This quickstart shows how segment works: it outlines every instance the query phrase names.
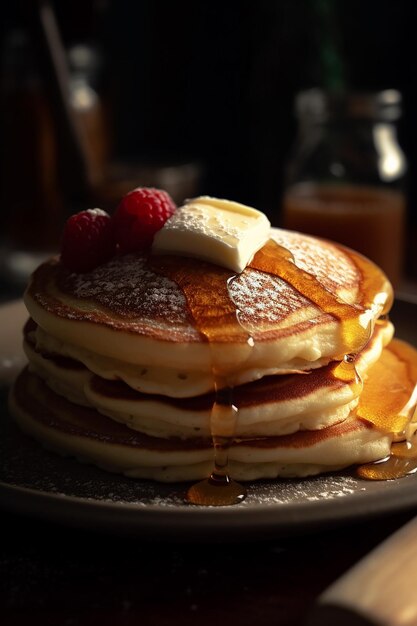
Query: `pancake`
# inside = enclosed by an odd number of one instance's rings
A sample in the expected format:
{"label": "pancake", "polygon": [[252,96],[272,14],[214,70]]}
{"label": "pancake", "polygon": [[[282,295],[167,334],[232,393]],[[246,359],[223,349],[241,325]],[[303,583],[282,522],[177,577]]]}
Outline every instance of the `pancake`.
{"label": "pancake", "polygon": [[[258,253],[250,265],[240,274],[235,276],[221,267],[181,257],[118,256],[87,274],[69,273],[56,258],[36,270],[25,296],[26,307],[40,328],[38,339],[44,350],[69,356],[82,362],[99,376],[110,379],[120,378],[139,391],[182,397],[204,393],[213,389],[213,363],[217,373],[234,386],[268,375],[317,368],[362,348],[368,338],[372,324],[383,312],[387,312],[392,302],[392,288],[383,273],[359,255],[341,247],[303,235],[273,229],[272,256]],[[280,277],[270,263],[273,254],[279,262]],[[196,325],[195,312],[203,310],[205,317]],[[292,257],[279,256],[282,250]]]}
{"label": "pancake", "polygon": [[[74,405],[50,390],[38,376],[25,370],[16,381],[10,400],[12,410],[18,423],[22,430],[41,442],[45,447],[61,454],[76,457],[79,461],[92,463],[103,469],[138,478],[150,478],[166,482],[196,480],[208,476],[212,468],[214,455],[211,438],[199,438],[187,439],[149,437],[105,417],[93,409]],[[287,436],[237,440],[233,442],[229,450],[229,475],[239,480],[311,475],[381,458],[389,453],[392,438],[389,434],[376,429],[369,423],[353,416],[340,423],[318,431],[303,431]]]}
{"label": "pancake", "polygon": [[[35,346],[36,329],[31,334],[27,333],[24,345],[30,364],[31,370],[41,376],[52,390],[75,403],[92,406],[105,415],[134,429],[152,436],[188,438],[198,435],[208,437],[211,433],[211,411],[215,398],[213,393],[187,398],[172,398],[158,394],[146,394],[138,392],[120,380],[110,381],[94,375],[79,362],[59,356],[41,352]],[[345,419],[356,404],[361,388],[355,376],[345,381],[337,377],[338,362],[332,362],[326,366],[301,374],[269,376],[235,388],[232,401],[239,408],[239,417],[235,432],[236,436],[268,436],[288,434],[300,430],[313,430],[320,429]],[[393,327],[391,322],[385,321],[377,324],[371,339],[355,360],[356,369],[361,378],[365,377],[368,370],[379,358],[383,348],[392,339]]]}

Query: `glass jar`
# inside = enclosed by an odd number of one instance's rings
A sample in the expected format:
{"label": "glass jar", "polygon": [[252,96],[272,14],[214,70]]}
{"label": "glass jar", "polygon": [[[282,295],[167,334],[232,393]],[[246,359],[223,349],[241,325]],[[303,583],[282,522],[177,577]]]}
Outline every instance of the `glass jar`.
{"label": "glass jar", "polygon": [[327,94],[315,88],[297,95],[296,110],[299,126],[295,148],[289,164],[283,203],[283,225],[287,228],[304,232],[339,242],[360,252],[370,258],[382,268],[395,286],[400,282],[403,260],[406,202],[405,189],[406,159],[398,143],[396,124],[401,115],[401,93],[392,89],[373,94]]}

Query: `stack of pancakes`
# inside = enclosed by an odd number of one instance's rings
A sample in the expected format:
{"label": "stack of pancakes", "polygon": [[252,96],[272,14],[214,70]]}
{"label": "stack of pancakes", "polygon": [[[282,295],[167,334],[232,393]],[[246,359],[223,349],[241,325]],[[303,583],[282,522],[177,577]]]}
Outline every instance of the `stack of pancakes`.
{"label": "stack of pancakes", "polygon": [[[213,465],[213,435],[218,435],[219,425],[213,423],[213,407],[226,388],[236,416],[232,432],[228,432],[229,475],[240,480],[309,475],[383,458],[389,453],[393,435],[390,428],[361,417],[361,400],[367,388],[377,388],[379,375],[374,366],[389,367],[394,379],[398,356],[389,346],[394,330],[386,315],[392,301],[392,288],[383,274],[371,263],[345,248],[296,233],[272,229],[269,253],[285,250],[289,258],[280,274],[256,259],[236,277],[222,267],[180,257],[118,256],[87,274],[70,273],[57,258],[44,263],[34,274],[24,298],[32,320],[26,325],[24,345],[30,364],[16,382],[11,395],[11,408],[21,428],[51,449],[126,475],[164,481],[195,480],[209,476]],[[351,334],[362,327],[362,339],[356,343]]]}

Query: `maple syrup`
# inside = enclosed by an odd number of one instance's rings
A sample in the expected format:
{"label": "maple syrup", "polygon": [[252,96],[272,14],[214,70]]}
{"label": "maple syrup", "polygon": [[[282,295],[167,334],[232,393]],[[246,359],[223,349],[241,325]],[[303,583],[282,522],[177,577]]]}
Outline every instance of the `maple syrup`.
{"label": "maple syrup", "polygon": [[408,344],[394,339],[385,350],[379,361],[373,367],[373,375],[367,383],[361,396],[356,413],[359,418],[365,419],[388,433],[394,433],[394,438],[398,440],[392,444],[390,454],[384,459],[371,463],[364,464],[356,468],[355,473],[361,478],[372,480],[381,480],[396,479],[417,471],[417,424],[414,426],[414,415],[416,411],[417,393],[417,358],[416,353]]}
{"label": "maple syrup", "polygon": [[411,440],[392,444],[390,454],[382,460],[371,463],[364,464],[357,467],[355,472],[358,477],[368,480],[389,480],[401,478],[417,471],[417,438],[415,434]]}
{"label": "maple syrup", "polygon": [[[238,416],[238,409],[233,403],[233,393],[231,388],[223,389],[218,388],[218,382],[215,378],[216,397],[211,412],[210,422],[214,454],[214,466],[210,476],[192,486],[188,491],[186,497],[187,501],[192,504],[219,506],[237,504],[245,499],[247,493],[245,488],[229,476],[229,449],[235,435]],[[229,398],[226,402],[225,394],[229,394]]]}
{"label": "maple syrup", "polygon": [[348,354],[344,356],[342,361],[340,362],[333,368],[332,373],[333,377],[348,384],[351,388],[355,397],[359,397],[363,389],[363,381],[356,368],[355,361],[355,355]]}
{"label": "maple syrup", "polygon": [[[196,264],[193,260],[180,257],[153,257],[151,261],[153,268],[175,282],[183,292],[196,328],[205,336],[210,345],[215,394],[215,400],[211,414],[211,429],[214,453],[213,471],[208,478],[192,486],[187,493],[187,501],[194,504],[217,506],[236,504],[246,497],[246,489],[229,477],[229,449],[233,442],[238,418],[238,409],[233,402],[233,390],[227,377],[232,373],[224,369],[223,360],[225,346],[221,338],[228,336],[239,342],[241,347],[240,360],[233,365],[235,369],[239,368],[249,356],[254,346],[254,339],[242,322],[240,312],[233,301],[230,288],[236,276],[228,270],[207,264]],[[343,359],[332,371],[333,377],[348,383],[354,390],[356,396],[360,396],[364,386],[355,366],[355,357],[365,346],[372,334],[375,303],[381,316],[386,316],[392,304],[392,294],[387,293],[387,284],[379,269],[366,259],[352,253],[351,257],[362,275],[358,304],[348,304],[324,287],[315,276],[296,266],[291,252],[271,239],[254,257],[249,267],[281,278],[324,311],[338,320],[346,353]],[[381,428],[380,411],[368,407],[366,402],[361,402],[358,409],[358,417],[366,419]],[[381,398],[380,385],[378,393],[372,391],[365,397]],[[405,423],[404,419],[397,419],[396,426]],[[400,396],[393,393],[397,402]]]}

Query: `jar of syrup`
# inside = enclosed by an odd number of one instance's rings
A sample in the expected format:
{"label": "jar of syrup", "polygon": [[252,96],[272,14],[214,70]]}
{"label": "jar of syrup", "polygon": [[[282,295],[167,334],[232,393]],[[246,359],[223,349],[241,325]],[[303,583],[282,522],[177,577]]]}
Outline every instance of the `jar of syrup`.
{"label": "jar of syrup", "polygon": [[299,124],[297,141],[289,165],[283,203],[283,224],[286,228],[337,241],[362,253],[380,266],[396,287],[401,279],[404,247],[405,215],[406,211],[405,178],[407,167],[406,159],[397,139],[397,122],[401,115],[401,94],[394,89],[371,94],[347,93],[328,94],[316,88],[299,94],[296,99],[296,112]]}

